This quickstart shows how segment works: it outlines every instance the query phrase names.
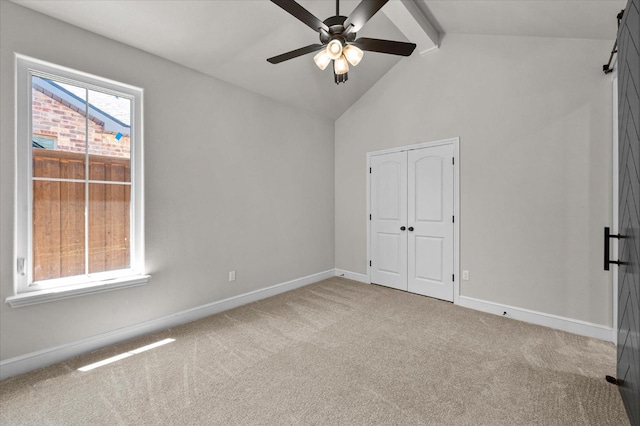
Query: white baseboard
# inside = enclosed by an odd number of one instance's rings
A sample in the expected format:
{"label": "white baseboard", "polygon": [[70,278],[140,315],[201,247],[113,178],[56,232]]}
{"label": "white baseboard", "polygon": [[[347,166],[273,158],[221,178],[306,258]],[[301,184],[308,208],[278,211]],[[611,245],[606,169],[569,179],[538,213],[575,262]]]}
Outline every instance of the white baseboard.
{"label": "white baseboard", "polygon": [[507,317],[526,322],[589,337],[607,341],[614,342],[614,332],[612,328],[584,321],[554,315],[511,306],[487,301],[465,296],[459,296],[459,303],[460,306],[501,316],[506,312]]}
{"label": "white baseboard", "polygon": [[369,279],[368,281],[367,275],[348,271],[340,269],[335,269],[335,276],[342,277],[352,280],[364,283],[370,284]]}
{"label": "white baseboard", "polygon": [[[526,309],[478,299],[461,295],[457,304],[460,306],[501,316],[506,311],[509,318],[589,337],[591,337],[615,343],[615,333],[612,328],[597,324]],[[366,275],[340,269],[335,269],[335,276],[341,276],[345,278],[365,283],[370,283]]]}
{"label": "white baseboard", "polygon": [[5,360],[0,362],[0,380],[53,364],[110,345],[186,323],[243,305],[282,293],[336,276],[334,269],[300,278],[204,305],[176,313],[171,315],[115,330],[63,345],[34,352]]}

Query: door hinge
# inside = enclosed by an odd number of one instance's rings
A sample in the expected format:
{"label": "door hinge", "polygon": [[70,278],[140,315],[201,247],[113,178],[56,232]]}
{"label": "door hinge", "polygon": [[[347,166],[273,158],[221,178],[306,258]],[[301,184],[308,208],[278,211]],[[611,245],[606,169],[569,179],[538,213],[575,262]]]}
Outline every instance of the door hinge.
{"label": "door hinge", "polygon": [[370,166],[370,172],[369,170],[370,174],[372,173],[372,169]]}
{"label": "door hinge", "polygon": [[452,165],[455,165],[455,157],[452,157]]}
{"label": "door hinge", "polygon": [[456,215],[452,216],[452,220],[454,224],[455,222],[455,216]]}
{"label": "door hinge", "polygon": [[370,259],[369,264],[370,268],[372,266],[372,262]]}
{"label": "door hinge", "polygon": [[452,274],[452,279],[455,283],[455,274]]}
{"label": "door hinge", "polygon": [[369,220],[372,220],[372,216],[370,213],[369,218]]}

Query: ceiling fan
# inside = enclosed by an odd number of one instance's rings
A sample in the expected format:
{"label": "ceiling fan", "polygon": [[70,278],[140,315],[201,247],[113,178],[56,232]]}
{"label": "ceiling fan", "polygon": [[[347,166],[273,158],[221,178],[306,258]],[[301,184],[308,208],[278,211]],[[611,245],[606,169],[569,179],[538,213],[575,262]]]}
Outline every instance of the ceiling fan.
{"label": "ceiling fan", "polygon": [[271,64],[276,64],[310,53],[320,51],[313,57],[316,64],[322,71],[333,61],[334,80],[336,84],[347,82],[349,65],[356,66],[364,55],[363,51],[369,51],[404,56],[410,56],[415,48],[415,44],[402,42],[369,38],[362,38],[356,39],[356,34],[372,16],[380,10],[389,0],[362,0],[348,18],[339,14],[339,0],[336,0],[336,15],[321,21],[294,0],[270,0],[274,3],[314,30],[319,33],[321,44],[313,44],[267,59]]}

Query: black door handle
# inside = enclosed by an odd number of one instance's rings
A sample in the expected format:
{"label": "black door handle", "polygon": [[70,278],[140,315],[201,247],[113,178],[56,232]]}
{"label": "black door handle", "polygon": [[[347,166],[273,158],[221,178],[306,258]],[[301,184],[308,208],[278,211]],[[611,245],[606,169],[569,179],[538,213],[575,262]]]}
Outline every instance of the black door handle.
{"label": "black door handle", "polygon": [[408,230],[409,231],[414,231],[414,228],[413,227],[409,227]]}
{"label": "black door handle", "polygon": [[405,226],[401,226],[400,229],[401,231],[405,231],[406,229],[406,227]]}
{"label": "black door handle", "polygon": [[605,226],[604,231],[604,270],[606,271],[610,270],[609,266],[610,264],[625,265],[625,262],[617,260],[609,260],[610,255],[609,238],[623,239],[627,237],[620,235],[610,234],[610,228]]}

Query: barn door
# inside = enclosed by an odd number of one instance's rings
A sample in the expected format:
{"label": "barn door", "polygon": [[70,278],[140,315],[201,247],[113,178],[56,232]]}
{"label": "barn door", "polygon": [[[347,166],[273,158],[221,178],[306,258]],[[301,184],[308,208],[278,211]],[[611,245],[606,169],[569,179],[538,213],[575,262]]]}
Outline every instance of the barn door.
{"label": "barn door", "polygon": [[632,425],[640,425],[640,138],[640,54],[640,21],[639,16],[640,0],[629,0],[618,33],[618,104],[619,118],[618,122],[619,150],[619,234],[625,238],[618,239],[618,253],[623,264],[619,265],[618,274],[618,314],[617,377],[621,394]]}

